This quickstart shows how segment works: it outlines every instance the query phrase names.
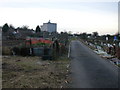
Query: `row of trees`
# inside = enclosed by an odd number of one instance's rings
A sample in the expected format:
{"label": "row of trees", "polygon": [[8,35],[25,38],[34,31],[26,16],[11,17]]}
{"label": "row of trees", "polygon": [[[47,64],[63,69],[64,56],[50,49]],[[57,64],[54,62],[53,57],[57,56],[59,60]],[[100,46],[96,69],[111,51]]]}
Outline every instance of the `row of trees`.
{"label": "row of trees", "polygon": [[[28,26],[17,27],[16,29],[15,28],[13,25],[9,25],[6,23],[5,23],[2,28],[2,32],[5,33],[9,31],[11,29],[16,30],[17,29],[22,30],[28,30]],[[41,29],[38,24],[35,31],[36,33],[41,32]]]}
{"label": "row of trees", "polygon": [[91,34],[86,33],[76,34],[73,35],[80,37],[81,39],[88,40],[88,39],[91,40],[99,40],[106,41],[108,38],[108,41],[113,42],[115,39],[114,38],[116,37],[116,40],[119,41],[120,39],[120,35],[118,33],[114,35],[106,34],[108,35],[99,35],[98,32],[94,32]]}

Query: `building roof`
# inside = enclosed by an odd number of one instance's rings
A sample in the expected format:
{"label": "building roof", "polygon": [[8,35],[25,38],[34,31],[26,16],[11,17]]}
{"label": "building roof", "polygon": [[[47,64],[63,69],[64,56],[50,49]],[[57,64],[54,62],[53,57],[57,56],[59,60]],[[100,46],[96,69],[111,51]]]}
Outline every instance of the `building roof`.
{"label": "building roof", "polygon": [[55,23],[51,23],[49,19],[48,23],[42,23],[45,24],[57,24]]}

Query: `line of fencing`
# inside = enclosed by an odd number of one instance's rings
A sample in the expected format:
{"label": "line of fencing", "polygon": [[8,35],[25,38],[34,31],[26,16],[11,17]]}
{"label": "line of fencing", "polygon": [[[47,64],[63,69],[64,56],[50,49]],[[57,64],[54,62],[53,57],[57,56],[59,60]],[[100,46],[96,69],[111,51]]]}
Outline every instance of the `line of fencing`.
{"label": "line of fencing", "polygon": [[52,44],[52,45],[48,47],[48,46],[34,47],[27,46],[21,47],[16,47],[18,46],[14,47],[10,48],[11,47],[3,47],[2,51],[2,55],[13,55],[28,56],[38,56],[42,57],[42,59],[46,60],[51,59],[49,60],[55,59],[62,55],[64,55],[67,51],[67,47],[64,45],[59,45],[57,41],[56,42]]}

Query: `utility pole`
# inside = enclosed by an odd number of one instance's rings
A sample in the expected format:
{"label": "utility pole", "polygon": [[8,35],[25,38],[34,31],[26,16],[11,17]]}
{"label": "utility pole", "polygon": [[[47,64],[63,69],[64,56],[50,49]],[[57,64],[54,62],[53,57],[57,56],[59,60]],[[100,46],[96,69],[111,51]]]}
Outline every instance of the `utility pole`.
{"label": "utility pole", "polygon": [[120,22],[120,0],[118,3],[118,47],[120,47],[120,24],[119,26]]}

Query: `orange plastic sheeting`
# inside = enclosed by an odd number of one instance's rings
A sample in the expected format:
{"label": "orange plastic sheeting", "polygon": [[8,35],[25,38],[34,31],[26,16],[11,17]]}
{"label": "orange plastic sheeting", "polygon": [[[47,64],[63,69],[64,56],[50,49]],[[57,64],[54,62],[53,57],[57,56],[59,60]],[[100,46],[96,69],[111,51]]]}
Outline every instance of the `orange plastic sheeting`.
{"label": "orange plastic sheeting", "polygon": [[25,39],[29,42],[26,42],[26,44],[30,44],[30,40],[31,40],[31,44],[44,43],[48,44],[52,44],[53,42],[50,40],[38,39]]}

